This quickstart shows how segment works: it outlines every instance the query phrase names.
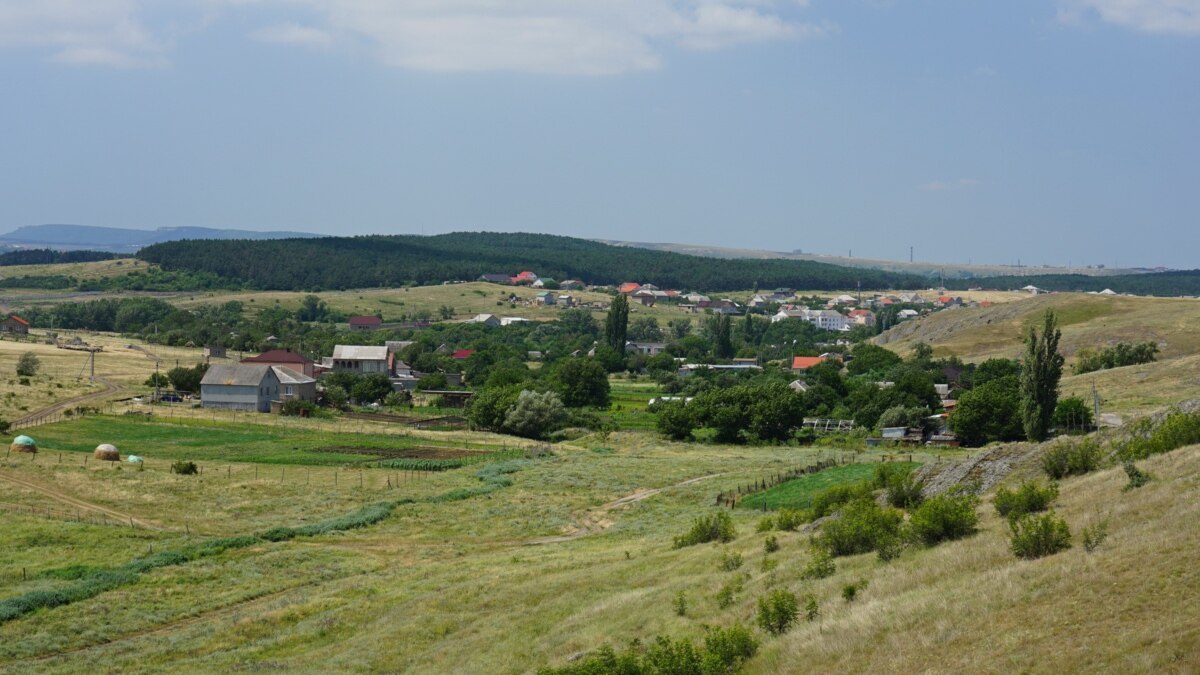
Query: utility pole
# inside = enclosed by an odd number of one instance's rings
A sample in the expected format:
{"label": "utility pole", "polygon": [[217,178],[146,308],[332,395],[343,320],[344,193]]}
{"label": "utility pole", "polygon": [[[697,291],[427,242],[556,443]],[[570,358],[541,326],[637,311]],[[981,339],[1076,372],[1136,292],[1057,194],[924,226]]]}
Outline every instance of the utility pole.
{"label": "utility pole", "polygon": [[913,253],[914,247],[910,245],[910,263],[913,263],[914,259],[914,257]]}
{"label": "utility pole", "polygon": [[1094,410],[1094,422],[1098,427],[1100,419],[1100,399],[1094,378],[1092,382],[1092,387]]}
{"label": "utility pole", "polygon": [[155,365],[155,395],[154,400],[158,401],[160,395],[159,388],[160,381],[159,378],[159,362],[156,358]]}

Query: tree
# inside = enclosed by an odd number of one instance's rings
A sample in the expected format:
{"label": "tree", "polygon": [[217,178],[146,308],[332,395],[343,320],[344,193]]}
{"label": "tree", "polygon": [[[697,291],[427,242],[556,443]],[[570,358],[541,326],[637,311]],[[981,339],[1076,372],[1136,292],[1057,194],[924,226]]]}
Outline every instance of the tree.
{"label": "tree", "polygon": [[604,336],[606,345],[619,353],[624,353],[627,340],[628,318],[629,310],[628,297],[619,293],[613,300],[606,318]]}
{"label": "tree", "polygon": [[381,401],[393,391],[390,379],[385,374],[378,373],[360,377],[354,384],[350,392],[353,399],[360,405],[373,403]]}
{"label": "tree", "polygon": [[1047,438],[1057,403],[1059,383],[1062,375],[1064,360],[1058,349],[1061,333],[1057,326],[1056,317],[1053,311],[1047,310],[1043,318],[1043,327],[1040,335],[1034,326],[1029,327],[1025,342],[1025,352],[1020,379],[1020,393],[1021,415],[1026,437],[1030,442],[1039,442]]}
{"label": "tree", "polygon": [[439,315],[442,320],[448,320],[453,318],[455,313],[454,307],[449,305],[441,305],[438,311]]}
{"label": "tree", "polygon": [[170,380],[165,374],[159,373],[152,373],[144,383],[147,387],[164,388],[170,386]]}
{"label": "tree", "polygon": [[322,321],[327,318],[328,312],[328,307],[326,303],[320,299],[317,295],[309,294],[302,299],[300,308],[296,311],[296,318],[301,321],[312,322]]}
{"label": "tree", "polygon": [[732,340],[732,329],[729,316],[725,314],[718,314],[713,318],[714,354],[719,358],[726,359],[734,357],[735,352]]}
{"label": "tree", "polygon": [[654,317],[641,317],[634,320],[631,324],[628,331],[628,335],[631,340],[637,341],[656,342],[664,339],[664,334],[657,321]]}
{"label": "tree", "polygon": [[598,333],[596,323],[590,312],[584,309],[572,308],[563,311],[559,316],[559,322],[569,334],[581,336],[594,336]]}
{"label": "tree", "polygon": [[1093,412],[1081,397],[1068,397],[1059,400],[1054,411],[1053,424],[1060,431],[1090,427],[1093,422]]}
{"label": "tree", "polygon": [[555,374],[556,388],[560,395],[564,404],[569,407],[579,407],[588,406],[607,407],[609,403],[609,383],[605,367],[596,360],[589,358],[564,359]]}
{"label": "tree", "polygon": [[20,377],[31,377],[35,376],[40,368],[40,360],[37,355],[32,352],[24,352],[19,359],[16,368],[17,375]]}
{"label": "tree", "polygon": [[671,330],[671,335],[673,339],[680,340],[689,336],[692,331],[692,323],[690,319],[673,319],[667,323]]}
{"label": "tree", "polygon": [[667,401],[660,405],[657,412],[656,427],[661,434],[673,440],[685,440],[691,437],[692,431],[697,425],[692,409],[685,401]]}
{"label": "tree", "polygon": [[1022,424],[1020,398],[1020,384],[1016,375],[994,380],[965,392],[959,398],[954,412],[949,419],[950,428],[966,446],[976,446],[995,441],[1018,440],[1022,435]]}
{"label": "tree", "polygon": [[522,389],[517,385],[496,387],[488,387],[478,392],[471,398],[466,411],[466,416],[471,428],[479,430],[500,431],[504,424],[505,417],[511,407],[515,404]]}
{"label": "tree", "polygon": [[196,392],[200,391],[201,386],[200,384],[208,368],[207,364],[197,364],[194,368],[177,367],[170,369],[167,373],[167,377],[173,387],[179,391]]}
{"label": "tree", "polygon": [[854,358],[847,363],[847,372],[851,375],[860,375],[873,372],[883,373],[900,364],[902,360],[900,356],[888,349],[866,342],[862,342],[855,346],[852,351]]}
{"label": "tree", "polygon": [[505,414],[503,429],[515,435],[530,438],[545,438],[548,434],[561,428],[566,422],[568,416],[565,407],[557,394],[553,392],[540,393],[529,390],[520,392],[516,402]]}

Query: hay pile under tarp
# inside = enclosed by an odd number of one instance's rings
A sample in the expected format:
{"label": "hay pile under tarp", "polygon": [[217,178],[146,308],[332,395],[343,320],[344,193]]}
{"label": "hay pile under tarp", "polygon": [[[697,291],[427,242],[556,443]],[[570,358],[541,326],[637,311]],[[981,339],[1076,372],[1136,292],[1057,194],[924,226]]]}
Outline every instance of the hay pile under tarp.
{"label": "hay pile under tarp", "polygon": [[36,454],[38,450],[35,440],[26,435],[20,435],[15,438],[10,446],[10,451],[16,453],[23,453]]}
{"label": "hay pile under tarp", "polygon": [[108,443],[99,445],[95,450],[93,457],[100,461],[120,462],[120,455],[118,449],[114,446]]}

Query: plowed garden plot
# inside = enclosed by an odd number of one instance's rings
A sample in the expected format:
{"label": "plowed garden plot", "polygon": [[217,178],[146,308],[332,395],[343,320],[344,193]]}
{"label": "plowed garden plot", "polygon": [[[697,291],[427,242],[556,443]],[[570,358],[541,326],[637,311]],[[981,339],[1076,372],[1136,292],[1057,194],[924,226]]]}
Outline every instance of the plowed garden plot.
{"label": "plowed garden plot", "polygon": [[397,459],[461,459],[478,457],[487,453],[465,449],[430,446],[418,446],[403,448],[385,448],[342,446],[330,446],[317,449],[318,452],[365,455],[378,458]]}

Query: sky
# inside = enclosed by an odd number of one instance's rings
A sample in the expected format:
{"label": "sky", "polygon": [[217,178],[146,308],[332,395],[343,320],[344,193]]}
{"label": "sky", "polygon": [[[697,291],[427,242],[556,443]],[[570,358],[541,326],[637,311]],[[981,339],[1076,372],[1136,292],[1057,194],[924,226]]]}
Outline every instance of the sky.
{"label": "sky", "polygon": [[0,232],[44,222],[139,228],[194,226],[348,234],[523,231],[631,241],[672,242],[901,259],[950,262],[1200,267],[1200,0],[943,0],[67,0],[0,0]]}

